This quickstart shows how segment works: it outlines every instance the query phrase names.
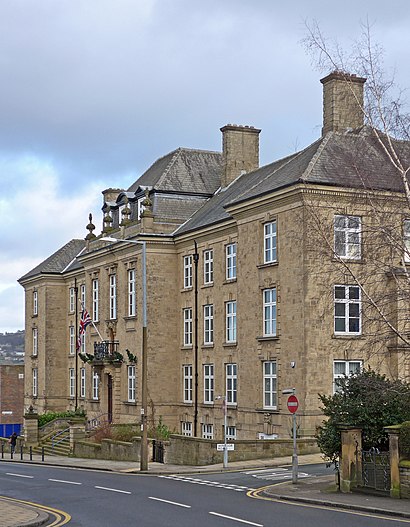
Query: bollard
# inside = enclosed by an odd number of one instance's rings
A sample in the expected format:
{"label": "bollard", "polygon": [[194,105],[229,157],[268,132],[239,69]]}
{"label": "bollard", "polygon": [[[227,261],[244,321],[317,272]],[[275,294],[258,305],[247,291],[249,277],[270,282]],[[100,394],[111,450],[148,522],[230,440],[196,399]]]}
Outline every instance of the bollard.
{"label": "bollard", "polygon": [[23,460],[23,445],[20,445],[20,459]]}
{"label": "bollard", "polygon": [[14,456],[13,448],[11,445],[10,450],[11,454],[10,455],[10,459],[14,460],[13,459],[13,454]]}
{"label": "bollard", "polygon": [[32,447],[31,445],[29,449],[30,461],[32,461]]}
{"label": "bollard", "polygon": [[44,447],[42,447],[41,454],[42,460],[44,463]]}
{"label": "bollard", "polygon": [[4,444],[2,441],[1,446],[1,458],[4,459]]}

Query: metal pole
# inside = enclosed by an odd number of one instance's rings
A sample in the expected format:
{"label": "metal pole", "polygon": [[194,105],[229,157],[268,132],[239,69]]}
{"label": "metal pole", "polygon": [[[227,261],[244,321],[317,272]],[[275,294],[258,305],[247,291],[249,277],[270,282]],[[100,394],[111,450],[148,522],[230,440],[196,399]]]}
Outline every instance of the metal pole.
{"label": "metal pole", "polygon": [[198,242],[194,241],[195,253],[194,251],[193,258],[195,266],[194,299],[194,326],[194,339],[195,337],[194,346],[194,356],[195,370],[194,374],[195,376],[194,415],[194,437],[197,437],[198,417],[198,351],[198,270],[199,254],[197,248],[197,243]]}
{"label": "metal pole", "polygon": [[75,294],[75,411],[77,411],[78,407],[78,355],[79,351],[78,342],[78,293],[77,280],[76,277],[74,282],[75,286],[74,288]]}
{"label": "metal pole", "polygon": [[293,445],[292,466],[292,484],[296,484],[298,480],[298,461],[297,452],[296,431],[296,413],[293,413]]}
{"label": "metal pole", "polygon": [[226,396],[224,396],[223,399],[224,419],[224,446],[223,467],[227,468],[228,464],[228,460],[227,439],[227,405]]}
{"label": "metal pole", "polygon": [[148,470],[148,442],[147,419],[147,289],[146,266],[146,241],[140,242],[142,246],[142,301],[143,307],[142,340],[142,396],[141,419],[142,438],[140,456],[140,470],[144,471]]}

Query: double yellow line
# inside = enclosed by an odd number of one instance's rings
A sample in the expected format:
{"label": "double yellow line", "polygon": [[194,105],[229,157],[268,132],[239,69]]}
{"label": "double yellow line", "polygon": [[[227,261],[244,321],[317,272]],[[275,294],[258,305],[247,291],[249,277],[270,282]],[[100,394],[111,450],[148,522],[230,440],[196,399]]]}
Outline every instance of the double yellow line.
{"label": "double yellow line", "polygon": [[54,508],[31,502],[3,496],[1,496],[0,499],[3,500],[8,501],[19,504],[27,505],[40,510],[44,512],[52,515],[56,519],[47,527],[60,527],[66,524],[71,520],[71,516],[67,513],[63,511]]}

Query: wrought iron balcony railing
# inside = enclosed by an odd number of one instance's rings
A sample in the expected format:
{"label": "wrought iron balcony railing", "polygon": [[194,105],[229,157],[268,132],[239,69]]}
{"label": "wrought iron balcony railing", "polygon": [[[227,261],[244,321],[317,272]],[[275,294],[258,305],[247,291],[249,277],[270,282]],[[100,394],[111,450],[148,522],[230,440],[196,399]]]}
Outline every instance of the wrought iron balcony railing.
{"label": "wrought iron balcony railing", "polygon": [[106,341],[96,342],[94,344],[94,357],[96,361],[100,361],[109,360],[109,361],[114,360],[118,357],[118,353],[119,341],[110,341]]}

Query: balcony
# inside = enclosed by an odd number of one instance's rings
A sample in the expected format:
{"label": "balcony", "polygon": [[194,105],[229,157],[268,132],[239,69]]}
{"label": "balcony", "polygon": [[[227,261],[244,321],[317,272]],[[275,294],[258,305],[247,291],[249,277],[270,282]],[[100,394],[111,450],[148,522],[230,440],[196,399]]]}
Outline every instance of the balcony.
{"label": "balcony", "polygon": [[105,340],[107,341],[95,342],[94,345],[94,361],[107,361],[111,362],[115,360],[119,360],[122,356],[118,351],[119,341],[111,341]]}

